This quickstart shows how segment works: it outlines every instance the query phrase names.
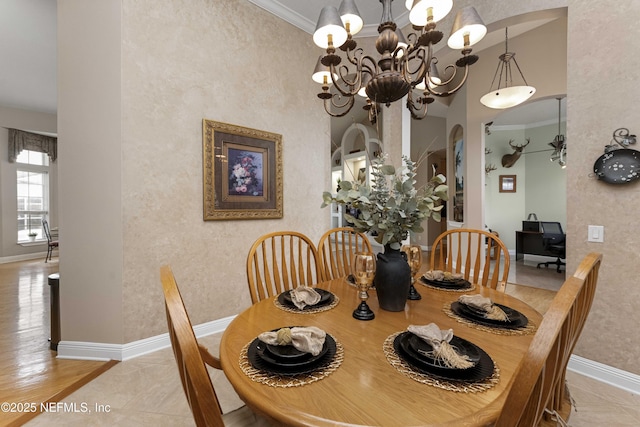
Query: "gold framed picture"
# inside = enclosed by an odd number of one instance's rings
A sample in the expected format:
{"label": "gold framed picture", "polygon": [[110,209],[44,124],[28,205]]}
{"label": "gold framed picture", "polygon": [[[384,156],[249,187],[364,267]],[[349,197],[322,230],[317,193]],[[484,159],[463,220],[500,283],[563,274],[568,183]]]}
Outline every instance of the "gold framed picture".
{"label": "gold framed picture", "polygon": [[516,175],[499,175],[499,192],[504,193],[516,193]]}
{"label": "gold framed picture", "polygon": [[274,133],[203,119],[203,184],[204,220],[263,219],[283,218],[283,193],[282,136]]}

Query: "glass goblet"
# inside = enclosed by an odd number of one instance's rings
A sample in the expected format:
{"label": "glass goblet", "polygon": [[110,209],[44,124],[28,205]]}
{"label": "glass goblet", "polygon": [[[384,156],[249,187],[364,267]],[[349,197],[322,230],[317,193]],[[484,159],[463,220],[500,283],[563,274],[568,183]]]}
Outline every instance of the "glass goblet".
{"label": "glass goblet", "polygon": [[418,273],[422,265],[422,248],[418,245],[405,245],[401,248],[405,253],[407,257],[407,261],[410,267],[411,271],[411,283],[408,296],[408,300],[420,300],[421,296],[415,288],[414,285],[415,281],[415,277]]}
{"label": "glass goblet", "polygon": [[375,256],[369,252],[359,252],[355,254],[352,266],[353,275],[355,280],[355,283],[359,291],[359,297],[361,301],[359,305],[353,313],[353,317],[359,320],[372,320],[375,316],[366,302],[368,298],[367,290],[371,287],[375,274]]}

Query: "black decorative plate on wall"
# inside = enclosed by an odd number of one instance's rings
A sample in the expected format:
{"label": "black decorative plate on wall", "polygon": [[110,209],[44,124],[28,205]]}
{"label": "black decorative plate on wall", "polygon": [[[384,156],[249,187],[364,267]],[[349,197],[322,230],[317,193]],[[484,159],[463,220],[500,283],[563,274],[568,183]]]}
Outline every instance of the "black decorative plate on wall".
{"label": "black decorative plate on wall", "polygon": [[626,184],[640,179],[640,152],[636,150],[624,148],[606,152],[595,161],[594,166],[594,173],[599,180],[612,184]]}

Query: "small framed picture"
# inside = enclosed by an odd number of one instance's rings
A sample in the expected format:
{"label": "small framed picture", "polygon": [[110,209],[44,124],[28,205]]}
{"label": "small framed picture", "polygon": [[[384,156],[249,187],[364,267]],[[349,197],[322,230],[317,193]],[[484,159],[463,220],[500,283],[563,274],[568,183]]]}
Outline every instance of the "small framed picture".
{"label": "small framed picture", "polygon": [[516,175],[499,175],[499,192],[504,193],[516,193]]}

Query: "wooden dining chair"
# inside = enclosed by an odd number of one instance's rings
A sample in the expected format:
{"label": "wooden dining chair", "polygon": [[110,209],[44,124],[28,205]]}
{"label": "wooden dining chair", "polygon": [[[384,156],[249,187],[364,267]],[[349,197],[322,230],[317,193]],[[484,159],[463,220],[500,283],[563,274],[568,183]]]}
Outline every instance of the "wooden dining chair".
{"label": "wooden dining chair", "polygon": [[314,244],[308,237],[301,233],[293,231],[280,231],[266,234],[257,239],[249,250],[246,266],[248,283],[253,304],[254,303],[302,285],[309,286],[314,286],[323,280],[318,259],[318,253]]}
{"label": "wooden dining chair", "polygon": [[169,266],[163,266],[160,271],[165,300],[166,313],[170,339],[180,375],[181,382],[195,421],[198,427],[214,427],[235,426],[235,427],[268,425],[264,419],[255,415],[248,407],[244,406],[234,411],[223,415],[217,396],[206,367],[205,362],[214,368],[221,369],[220,360],[209,353],[207,349],[197,342],[193,329],[172,271]]}
{"label": "wooden dining chair", "polygon": [[[510,261],[508,249],[496,234],[484,230],[459,228],[445,231],[436,238],[433,244],[430,259],[430,269],[463,274],[465,280],[503,292],[505,291],[509,273]],[[493,248],[495,261],[492,262],[491,248]]]}
{"label": "wooden dining chair", "polygon": [[321,271],[324,276],[324,280],[330,280],[346,276],[351,273],[351,265],[353,257],[356,252],[367,252],[374,253],[369,240],[365,234],[357,231],[350,227],[337,227],[329,230],[322,235],[318,244],[318,252]]}
{"label": "wooden dining chair", "polygon": [[58,249],[59,245],[59,242],[57,238],[55,240],[52,236],[49,226],[48,221],[42,218],[42,222],[44,233],[47,239],[47,253],[45,259],[45,264],[49,260],[51,260],[52,254],[54,249]]}
{"label": "wooden dining chair", "polygon": [[570,413],[571,405],[565,381],[566,369],[570,356],[581,333],[593,301],[602,255],[597,253],[590,253],[583,260],[573,276],[566,280],[554,298],[541,323],[513,379],[501,413],[496,424],[497,427],[535,426],[553,421],[561,425],[567,425],[565,421]]}

